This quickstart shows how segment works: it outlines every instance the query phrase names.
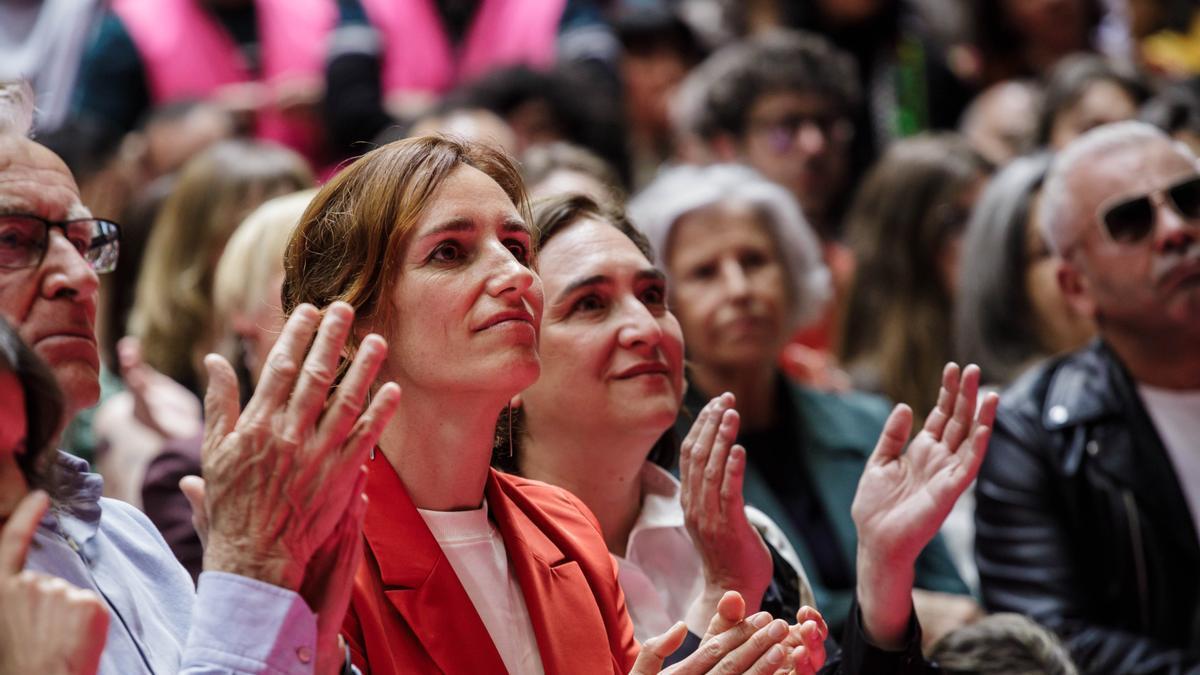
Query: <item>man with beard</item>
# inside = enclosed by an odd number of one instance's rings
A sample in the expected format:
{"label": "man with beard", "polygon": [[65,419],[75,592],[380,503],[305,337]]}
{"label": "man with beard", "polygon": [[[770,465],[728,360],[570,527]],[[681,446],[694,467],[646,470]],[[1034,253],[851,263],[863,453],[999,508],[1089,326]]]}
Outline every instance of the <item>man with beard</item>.
{"label": "man with beard", "polygon": [[1083,672],[1180,673],[1200,667],[1200,548],[1196,531],[1200,518],[1200,253],[1200,171],[1192,151],[1147,124],[1126,121],[1095,129],[1066,146],[1047,178],[1038,215],[1048,239],[1060,257],[1057,279],[1068,302],[1095,321],[1100,335],[1091,345],[1038,367],[1016,382],[1003,396],[989,453],[980,473],[977,490],[977,551],[984,603],[991,610],[1023,613],[1059,632]]}

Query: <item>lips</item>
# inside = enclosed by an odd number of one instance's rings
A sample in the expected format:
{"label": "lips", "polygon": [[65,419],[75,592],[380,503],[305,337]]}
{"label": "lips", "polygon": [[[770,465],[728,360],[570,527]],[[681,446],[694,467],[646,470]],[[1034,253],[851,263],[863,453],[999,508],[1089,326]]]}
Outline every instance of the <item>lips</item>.
{"label": "lips", "polygon": [[522,322],[532,325],[534,321],[533,315],[529,312],[523,309],[513,309],[500,312],[491,316],[474,328],[474,332],[478,332],[511,322]]}
{"label": "lips", "polygon": [[667,366],[660,362],[643,362],[620,371],[615,377],[615,379],[629,379],[644,375],[669,375],[669,370]]}
{"label": "lips", "polygon": [[96,343],[95,335],[90,331],[79,329],[62,329],[57,331],[45,333],[36,337],[33,342],[34,345],[47,341],[59,339],[79,339],[94,344]]}
{"label": "lips", "polygon": [[1200,264],[1187,264],[1179,266],[1164,276],[1161,284],[1163,288],[1170,290],[1186,285],[1200,282]]}

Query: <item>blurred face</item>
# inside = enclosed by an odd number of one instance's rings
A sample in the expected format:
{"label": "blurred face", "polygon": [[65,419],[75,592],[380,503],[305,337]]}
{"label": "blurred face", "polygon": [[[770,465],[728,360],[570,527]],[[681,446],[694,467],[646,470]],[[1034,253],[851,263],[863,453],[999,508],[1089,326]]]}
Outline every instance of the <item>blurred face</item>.
{"label": "blurred face", "polygon": [[670,126],[668,103],[679,84],[688,73],[688,65],[680,54],[668,48],[663,48],[644,53],[625,52],[621,59],[621,75],[625,91],[626,113],[634,128],[644,133],[665,134],[669,132]]}
{"label": "blurred face", "polygon": [[808,93],[780,92],[760,96],[751,106],[747,115],[747,125],[741,144],[742,159],[769,179],[789,189],[797,198],[806,214],[819,223],[827,217],[827,212],[844,187],[849,166],[849,150],[854,131],[852,124],[827,97]]}
{"label": "blurred face", "polygon": [[[1102,329],[1120,329],[1146,336],[1164,332],[1200,333],[1200,218],[1184,216],[1161,191],[1197,175],[1197,165],[1166,140],[1130,143],[1105,153],[1100,161],[1084,162],[1067,180],[1076,198],[1077,214],[1072,223],[1075,244],[1064,253],[1066,261],[1064,291],[1093,315]],[[1152,224],[1144,236],[1116,238],[1102,227],[1100,213],[1144,195],[1150,195]],[[1068,283],[1074,270],[1078,273],[1079,289]]]}
{"label": "blurred face", "polygon": [[473,167],[460,166],[441,185],[420,217],[404,251],[398,275],[389,294],[394,318],[391,326],[375,328],[388,339],[389,357],[380,376],[397,381],[402,387],[435,388],[444,392],[503,391],[506,399],[536,381],[540,369],[537,346],[543,299],[541,282],[531,269],[530,231],[510,199],[494,180]]}
{"label": "blurred face", "polygon": [[1110,123],[1134,118],[1137,113],[1137,103],[1130,94],[1120,86],[1110,81],[1097,81],[1087,86],[1083,94],[1075,104],[1060,112],[1053,121],[1050,138],[1050,145],[1055,149],[1062,149],[1072,140],[1095,127]]}
{"label": "blurred face", "polygon": [[691,359],[700,364],[715,368],[763,367],[773,364],[787,337],[789,300],[787,286],[787,273],[772,236],[753,209],[741,205],[727,204],[694,211],[682,217],[675,226],[668,249],[667,265],[674,289],[672,293],[674,311],[682,326]]}
{"label": "blurred face", "polygon": [[[99,358],[94,330],[98,281],[97,275],[58,228],[51,230],[48,246],[41,264],[36,268],[0,269],[0,310],[13,324],[22,338],[52,369],[64,394],[68,417],[95,403],[98,397]],[[21,138],[2,138],[0,142],[0,213],[29,214],[56,221],[90,215],[80,202],[78,190],[67,168],[57,156],[42,146]]]}
{"label": "blurred face", "polygon": [[27,427],[24,392],[20,382],[13,372],[0,372],[0,463],[7,462],[24,452]]}
{"label": "blurred face", "polygon": [[[1065,300],[1058,284],[1057,277],[1058,262],[1042,235],[1035,215],[1031,215],[1026,228],[1025,257],[1026,262],[1025,289],[1033,310],[1038,340],[1046,352],[1057,353],[1068,351],[1083,345],[1094,333],[1094,326],[1088,318],[1079,315]],[[1036,205],[1030,209],[1032,214],[1036,214]]]}
{"label": "blurred face", "polygon": [[1020,154],[1027,142],[1034,136],[1037,123],[1037,111],[1038,99],[1033,88],[1025,84],[1007,81],[993,86],[980,95],[976,101],[977,109],[975,114],[968,119],[962,131],[975,149],[993,164],[1001,166]]}
{"label": "blurred face", "polygon": [[[582,429],[587,426],[657,437],[674,423],[683,395],[683,340],[679,323],[667,309],[665,278],[624,234],[606,222],[584,219],[555,234],[539,253],[539,271],[546,293],[547,303],[540,336],[540,350],[543,368],[541,378],[521,396],[530,432],[536,436],[539,428]],[[646,448],[629,448],[644,453]]]}

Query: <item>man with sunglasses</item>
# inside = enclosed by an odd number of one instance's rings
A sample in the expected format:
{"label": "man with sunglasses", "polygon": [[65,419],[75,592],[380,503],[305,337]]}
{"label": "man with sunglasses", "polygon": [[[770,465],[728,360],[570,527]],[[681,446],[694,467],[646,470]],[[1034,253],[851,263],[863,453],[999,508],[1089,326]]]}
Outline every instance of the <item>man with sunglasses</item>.
{"label": "man with sunglasses", "polygon": [[[147,518],[133,507],[101,496],[102,480],[81,460],[15,439],[14,451],[0,453],[0,673],[98,672],[108,675],[187,673],[341,673],[349,658],[338,637],[361,544],[361,466],[399,399],[394,385],[384,385],[364,411],[362,400],[386,352],[377,336],[370,337],[376,356],[356,357],[344,382],[362,383],[331,395],[328,388],[353,316],[348,306],[334,304],[321,317],[312,306],[300,306],[284,328],[247,409],[239,411],[236,375],[225,360],[210,355],[203,458],[207,498],[200,519],[209,539],[198,589]],[[100,365],[94,329],[99,275],[112,270],[118,259],[119,227],[89,213],[66,166],[53,152],[25,137],[33,115],[27,86],[0,81],[0,312],[49,367],[62,393],[63,423],[98,399]],[[7,395],[0,406],[26,406]]]}
{"label": "man with sunglasses", "polygon": [[992,611],[1022,612],[1060,633],[1084,673],[1182,673],[1200,670],[1200,329],[1200,165],[1191,151],[1151,126],[1124,121],[1093,130],[1068,145],[1057,158],[1045,185],[1037,214],[1044,233],[1059,257],[1058,280],[1065,298],[1078,312],[1095,318],[1099,336],[1090,346],[1040,365],[1017,381],[1003,396],[991,445],[977,484],[977,552],[984,603]]}

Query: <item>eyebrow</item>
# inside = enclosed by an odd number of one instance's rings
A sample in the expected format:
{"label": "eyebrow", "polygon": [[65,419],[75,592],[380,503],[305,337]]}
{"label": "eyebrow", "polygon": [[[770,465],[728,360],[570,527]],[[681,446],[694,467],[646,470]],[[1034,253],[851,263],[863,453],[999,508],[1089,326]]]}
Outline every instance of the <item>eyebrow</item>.
{"label": "eyebrow", "polygon": [[[454,217],[438,225],[428,232],[420,237],[421,241],[450,232],[470,232],[476,230],[475,221],[465,217]],[[505,232],[519,232],[532,238],[532,232],[528,225],[519,219],[508,217],[501,223],[501,230]]]}
{"label": "eyebrow", "polygon": [[[556,298],[555,302],[559,302],[583,288],[611,284],[613,279],[606,275],[593,275],[576,280],[569,284]],[[638,271],[634,278],[638,281],[648,280],[662,282],[666,281],[666,274],[655,268]]]}

